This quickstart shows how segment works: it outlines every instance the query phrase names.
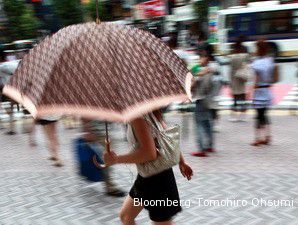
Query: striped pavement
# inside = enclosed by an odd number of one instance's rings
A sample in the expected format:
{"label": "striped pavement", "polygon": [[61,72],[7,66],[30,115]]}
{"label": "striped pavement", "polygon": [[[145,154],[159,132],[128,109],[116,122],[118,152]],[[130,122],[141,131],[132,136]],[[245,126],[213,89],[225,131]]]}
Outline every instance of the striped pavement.
{"label": "striped pavement", "polygon": [[[181,139],[181,147],[186,159],[194,169],[194,178],[190,181],[186,181],[179,173],[178,169],[174,168],[181,199],[184,201],[183,210],[174,220],[176,224],[189,225],[197,224],[208,225],[245,224],[268,225],[298,225],[298,166],[297,131],[298,121],[296,117],[286,116],[272,116],[273,128],[273,142],[271,146],[257,148],[249,145],[253,137],[253,115],[249,115],[248,122],[231,123],[227,121],[228,117],[223,115],[220,122],[220,132],[216,134],[216,146],[217,152],[206,158],[193,158],[188,154],[196,149],[196,132],[192,113],[172,113],[166,115],[166,120],[170,123],[177,123],[181,125],[182,134]],[[60,150],[65,165],[62,169],[51,166],[51,162],[46,159],[48,155],[44,138],[42,131],[38,127],[37,134],[37,148],[31,148],[28,144],[28,137],[21,133],[21,127],[18,123],[18,134],[14,136],[4,135],[4,131],[0,131],[1,154],[0,163],[0,225],[14,224],[51,225],[120,224],[118,215],[123,199],[112,198],[105,195],[102,183],[89,183],[83,180],[77,175],[75,159],[73,152],[72,140],[77,136],[79,130],[65,130],[61,123],[59,127]],[[128,192],[136,175],[135,166],[127,165],[116,165],[113,170],[113,177],[118,186]],[[128,146],[124,139],[124,126],[115,123],[111,128],[112,147],[118,153],[128,152]],[[271,206],[263,204],[274,200],[288,200],[294,203],[290,206]],[[137,224],[151,224],[147,214],[144,210],[137,219]],[[216,205],[216,201],[228,202],[228,200],[240,200],[247,203],[242,205]]]}

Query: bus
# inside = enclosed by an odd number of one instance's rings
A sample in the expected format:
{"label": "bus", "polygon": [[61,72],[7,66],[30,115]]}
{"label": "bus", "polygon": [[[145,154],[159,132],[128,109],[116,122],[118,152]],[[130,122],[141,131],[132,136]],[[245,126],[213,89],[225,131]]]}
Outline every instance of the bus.
{"label": "bus", "polygon": [[259,39],[264,39],[269,41],[272,52],[276,57],[290,57],[288,56],[297,57],[298,55],[298,3],[286,4],[280,4],[279,1],[265,1],[263,2],[258,2],[250,3],[246,6],[241,6],[233,7],[223,10],[218,10],[218,21],[217,25],[218,43],[218,51],[222,54],[228,54],[231,49],[231,45],[240,35],[244,37],[245,42],[244,43],[250,52],[255,52],[254,42]]}

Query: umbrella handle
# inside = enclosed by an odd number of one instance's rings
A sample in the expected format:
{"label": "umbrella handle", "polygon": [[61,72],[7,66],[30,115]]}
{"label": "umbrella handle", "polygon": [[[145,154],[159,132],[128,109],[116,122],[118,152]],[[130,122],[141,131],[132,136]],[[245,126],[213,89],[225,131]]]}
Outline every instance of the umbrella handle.
{"label": "umbrella handle", "polygon": [[[95,166],[101,169],[104,169],[108,167],[106,164],[101,164],[97,161],[96,156],[95,154],[93,157],[93,162]],[[110,142],[108,138],[106,138],[105,141],[105,151],[109,153],[111,152],[110,147]]]}
{"label": "umbrella handle", "polygon": [[109,166],[106,166],[106,164],[100,164],[97,160],[96,158],[98,157],[95,155],[93,157],[93,162],[96,167],[100,169],[105,169]]}
{"label": "umbrella handle", "polygon": [[99,0],[96,0],[96,24],[100,24],[99,13]]}

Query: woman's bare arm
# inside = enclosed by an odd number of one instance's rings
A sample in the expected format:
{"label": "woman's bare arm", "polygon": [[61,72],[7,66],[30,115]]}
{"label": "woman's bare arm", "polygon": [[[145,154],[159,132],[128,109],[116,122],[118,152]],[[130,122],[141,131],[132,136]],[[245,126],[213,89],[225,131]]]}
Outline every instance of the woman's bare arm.
{"label": "woman's bare arm", "polygon": [[110,165],[109,161],[115,161],[110,163],[113,163],[111,164],[119,163],[117,164],[124,163],[143,163],[149,161],[151,161],[157,158],[157,152],[153,137],[152,137],[149,126],[145,120],[140,118],[140,119],[133,120],[131,124],[139,144],[139,147],[130,153],[122,155],[115,155],[107,153],[105,156],[105,161]]}

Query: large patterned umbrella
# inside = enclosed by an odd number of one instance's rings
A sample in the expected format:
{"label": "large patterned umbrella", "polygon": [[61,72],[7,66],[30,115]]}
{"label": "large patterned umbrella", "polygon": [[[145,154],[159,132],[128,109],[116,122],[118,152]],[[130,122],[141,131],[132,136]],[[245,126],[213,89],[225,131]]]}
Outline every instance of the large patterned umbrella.
{"label": "large patterned umbrella", "polygon": [[127,122],[155,109],[165,106],[174,101],[186,101],[190,95],[190,85],[192,77],[185,65],[171,49],[150,33],[132,27],[105,22],[101,23],[88,23],[75,25],[64,28],[52,36],[47,38],[27,54],[4,89],[4,94],[22,104],[35,117],[39,117],[56,114],[78,115],[89,118],[110,121]]}

